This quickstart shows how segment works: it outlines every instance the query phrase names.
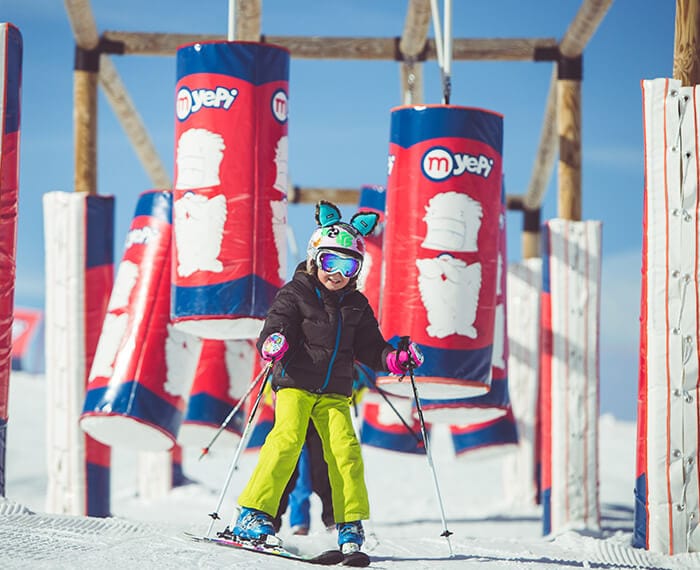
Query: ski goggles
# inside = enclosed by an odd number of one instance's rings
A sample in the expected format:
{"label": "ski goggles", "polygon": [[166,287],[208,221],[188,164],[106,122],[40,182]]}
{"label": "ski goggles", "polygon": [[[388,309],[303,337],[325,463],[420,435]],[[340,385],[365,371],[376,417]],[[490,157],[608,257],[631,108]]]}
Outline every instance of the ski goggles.
{"label": "ski goggles", "polygon": [[321,251],[317,254],[316,263],[324,272],[331,274],[336,273],[340,273],[344,276],[350,278],[355,277],[359,272],[361,268],[361,261],[354,257],[343,255],[339,253],[326,251]]}

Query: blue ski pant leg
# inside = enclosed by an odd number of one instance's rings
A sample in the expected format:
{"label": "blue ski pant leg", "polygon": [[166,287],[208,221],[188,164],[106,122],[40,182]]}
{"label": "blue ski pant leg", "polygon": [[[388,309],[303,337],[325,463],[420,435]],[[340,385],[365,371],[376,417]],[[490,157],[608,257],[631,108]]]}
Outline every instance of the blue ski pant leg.
{"label": "blue ski pant leg", "polygon": [[246,486],[237,500],[240,506],[257,509],[274,517],[277,513],[281,497],[297,463],[306,435],[310,415],[318,396],[297,388],[283,388],[276,393],[275,414],[275,422],[259,453],[258,462]]}
{"label": "blue ski pant leg", "polygon": [[320,396],[311,413],[311,418],[323,444],[324,457],[327,463],[332,492],[334,514],[336,522],[345,522],[368,519],[370,515],[368,493],[365,482],[363,463],[360,444],[357,438],[350,414],[350,398],[333,394],[325,394]]}

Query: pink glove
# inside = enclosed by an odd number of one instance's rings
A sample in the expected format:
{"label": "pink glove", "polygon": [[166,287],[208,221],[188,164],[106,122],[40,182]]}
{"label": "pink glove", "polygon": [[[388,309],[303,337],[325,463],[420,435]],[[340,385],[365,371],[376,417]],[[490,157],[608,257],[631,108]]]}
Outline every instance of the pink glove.
{"label": "pink glove", "polygon": [[420,367],[424,361],[424,357],[422,352],[417,344],[410,342],[408,346],[407,350],[395,350],[388,354],[386,360],[387,368],[392,374],[403,375],[409,368],[409,362],[410,360],[414,369]]}
{"label": "pink glove", "polygon": [[289,347],[287,342],[285,336],[280,333],[272,333],[267,337],[263,343],[261,353],[264,360],[271,361],[279,361],[285,354]]}

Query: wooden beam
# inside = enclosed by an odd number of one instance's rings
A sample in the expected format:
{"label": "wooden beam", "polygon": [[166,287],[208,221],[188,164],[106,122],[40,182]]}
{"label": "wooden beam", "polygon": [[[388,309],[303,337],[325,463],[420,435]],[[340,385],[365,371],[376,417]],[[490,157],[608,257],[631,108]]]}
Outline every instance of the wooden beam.
{"label": "wooden beam", "polygon": [[429,0],[409,0],[407,12],[402,36],[399,45],[399,50],[404,56],[415,57],[422,51],[425,45],[427,38],[431,14],[430,4]]}
{"label": "wooden beam", "polygon": [[[394,61],[400,58],[399,39],[393,38],[275,36],[261,36],[261,41],[289,49],[292,57],[300,59],[325,59],[380,60]],[[453,60],[533,61],[547,59],[546,55],[556,49],[558,43],[552,38],[511,38],[507,39],[454,39]],[[114,31],[105,31],[102,37],[121,46],[124,55],[147,55],[174,56],[179,45],[210,41],[226,41],[226,36],[218,34],[184,34]],[[425,49],[425,59],[436,59],[434,39],[427,39]]]}
{"label": "wooden beam", "polygon": [[[553,170],[555,157],[559,146],[557,138],[557,69],[555,68],[551,79],[542,126],[540,141],[529,185],[524,197],[524,201],[528,209],[538,209],[544,199]],[[566,32],[559,45],[559,50],[562,55],[569,58],[579,57],[610,7],[612,0],[585,0]]]}
{"label": "wooden beam", "polygon": [[235,39],[241,41],[246,41],[259,42],[261,34],[261,0],[236,0]]}
{"label": "wooden beam", "polygon": [[[298,185],[292,187],[288,195],[289,203],[315,203],[319,200],[323,199],[338,204],[358,204],[360,197],[360,190],[356,188],[322,187],[307,187]],[[508,210],[514,210],[519,211],[524,210],[522,196],[508,194],[506,197],[506,206]]]}
{"label": "wooden beam", "polygon": [[673,73],[673,77],[681,81],[683,86],[692,86],[700,83],[700,7],[697,0],[676,0]]}
{"label": "wooden beam", "polygon": [[133,147],[137,156],[148,175],[154,188],[166,190],[172,188],[171,179],[157,152],[153,143],[119,75],[110,58],[103,55],[100,62],[99,77],[100,84],[107,99]]}
{"label": "wooden beam", "polygon": [[64,0],[65,6],[77,46],[76,59],[76,69],[74,73],[74,140],[75,158],[74,181],[75,190],[97,193],[97,87],[99,83],[133,146],[136,153],[155,187],[160,188],[171,188],[170,179],[133,104],[126,91],[116,70],[107,56],[100,56],[96,49],[100,42],[89,0]]}
{"label": "wooden beam", "polygon": [[80,47],[87,50],[94,49],[99,44],[99,37],[89,0],[63,0],[76,44]]}
{"label": "wooden beam", "polygon": [[536,210],[540,207],[545,195],[551,177],[558,148],[556,121],[557,99],[557,71],[556,66],[553,70],[548,93],[542,125],[540,140],[530,181],[524,196],[524,206],[529,209]]}
{"label": "wooden beam", "polygon": [[[462,60],[517,61],[539,61],[552,59],[557,46],[556,40],[549,38],[498,38],[494,39],[453,39],[452,59],[456,61]],[[429,59],[436,59],[436,53],[434,40],[430,39],[428,43],[427,55]]]}
{"label": "wooden beam", "polygon": [[349,204],[358,205],[360,197],[360,190],[353,188],[307,187],[294,186],[288,195],[288,201],[293,204],[298,203],[316,203],[320,200],[326,200],[336,204]]}
{"label": "wooden beam", "polygon": [[580,56],[604,17],[613,0],[585,0],[574,19],[567,30],[562,40],[559,45],[559,49],[562,55],[569,58],[574,58]]}

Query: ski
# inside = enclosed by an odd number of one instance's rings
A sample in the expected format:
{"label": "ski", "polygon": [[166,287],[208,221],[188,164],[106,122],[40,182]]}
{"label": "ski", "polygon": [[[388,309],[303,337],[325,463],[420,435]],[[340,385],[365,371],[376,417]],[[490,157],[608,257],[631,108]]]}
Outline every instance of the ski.
{"label": "ski", "polygon": [[365,567],[369,566],[370,562],[369,556],[365,552],[357,551],[350,554],[344,555],[343,559],[342,564],[346,566],[357,567]]}
{"label": "ski", "polygon": [[333,565],[341,563],[346,564],[346,559],[340,550],[331,549],[316,555],[309,556],[296,554],[287,550],[282,545],[271,545],[231,539],[220,537],[208,537],[191,534],[186,532],[185,535],[191,539],[198,542],[207,542],[230,548],[235,548],[267,555],[276,556],[318,565]]}

